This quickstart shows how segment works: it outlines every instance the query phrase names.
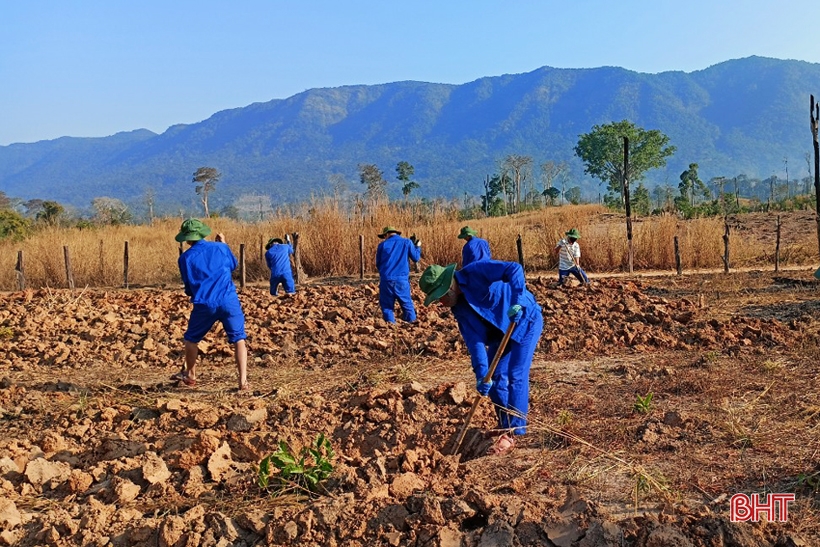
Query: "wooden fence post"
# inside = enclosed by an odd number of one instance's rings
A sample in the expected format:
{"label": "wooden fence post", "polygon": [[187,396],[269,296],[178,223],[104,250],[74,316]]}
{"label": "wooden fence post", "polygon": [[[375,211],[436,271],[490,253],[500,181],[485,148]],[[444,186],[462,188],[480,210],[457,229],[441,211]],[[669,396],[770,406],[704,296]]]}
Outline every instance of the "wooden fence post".
{"label": "wooden fence post", "polygon": [[359,238],[359,266],[360,280],[363,280],[365,267],[364,254],[364,235],[360,233]]}
{"label": "wooden fence post", "polygon": [[17,255],[17,263],[15,267],[18,290],[25,290],[25,277],[24,273],[23,252],[24,251],[20,250]]}
{"label": "wooden fence post", "polygon": [[724,247],[724,255],[722,259],[724,263],[724,273],[729,273],[729,236],[730,230],[728,220],[724,218],[725,225],[724,227],[725,229],[723,237]]}
{"label": "wooden fence post", "polygon": [[628,266],[630,275],[634,273],[634,265],[633,230],[632,226],[630,197],[629,186],[629,139],[625,135],[623,138],[623,167],[622,190],[624,200],[627,231],[628,247]]}
{"label": "wooden fence post", "polygon": [[71,266],[70,259],[69,250],[68,246],[63,246],[66,275],[68,286],[69,289],[73,290],[75,287]]}
{"label": "wooden fence post", "polygon": [[518,255],[518,260],[523,270],[524,266],[524,260],[523,247],[522,238],[520,234],[518,234],[516,242],[517,249]]}
{"label": "wooden fence post", "polygon": [[677,275],[682,275],[681,259],[679,247],[679,241],[678,236],[674,236],[674,250],[675,260]]}
{"label": "wooden fence post", "polygon": [[178,253],[180,257],[183,253],[183,246],[182,242],[179,242],[178,247]]}
{"label": "wooden fence post", "polygon": [[299,232],[295,232],[292,234],[294,251],[295,273],[295,283],[300,284],[306,281],[304,271],[301,264],[299,240],[300,236]]}
{"label": "wooden fence post", "polygon": [[265,266],[265,254],[264,243],[263,241],[264,237],[261,233],[259,236],[259,259],[262,266]]}
{"label": "wooden fence post", "polygon": [[779,263],[780,259],[779,255],[780,251],[781,229],[781,218],[778,214],[776,222],[776,236],[775,259],[775,267],[774,271],[777,272],[779,271]]}
{"label": "wooden fence post", "polygon": [[246,278],[245,255],[245,244],[241,242],[240,247],[240,259],[239,264],[240,288],[244,288],[246,285]]}
{"label": "wooden fence post", "polygon": [[818,125],[820,125],[820,104],[816,104],[814,95],[810,95],[810,123],[813,140],[814,168],[815,207],[815,217],[817,232],[818,244],[820,247],[820,143],[818,135]]}
{"label": "wooden fence post", "polygon": [[125,240],[124,244],[123,267],[123,274],[124,288],[129,289],[129,242]]}

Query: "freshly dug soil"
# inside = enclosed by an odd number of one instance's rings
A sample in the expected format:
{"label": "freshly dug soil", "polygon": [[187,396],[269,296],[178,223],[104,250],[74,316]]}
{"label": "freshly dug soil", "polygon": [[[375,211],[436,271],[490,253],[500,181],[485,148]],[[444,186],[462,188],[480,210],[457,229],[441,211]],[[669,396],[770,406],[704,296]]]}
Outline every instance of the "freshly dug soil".
{"label": "freshly dug soil", "polygon": [[[726,274],[596,279],[592,287],[556,288],[553,275],[528,275],[530,288],[543,308],[545,328],[531,373],[530,428],[511,453],[487,457],[495,415],[489,401],[482,401],[457,455],[450,453],[476,394],[469,361],[454,320],[441,307],[420,308],[417,324],[386,325],[379,317],[375,281],[316,282],[299,287],[296,296],[271,297],[263,287],[246,288],[241,294],[248,329],[250,394],[237,393],[232,352],[219,326],[202,343],[197,387],[187,388],[168,379],[183,364],[182,339],[190,306],[181,290],[43,290],[0,294],[0,545],[149,545],[542,546],[743,546],[820,545],[818,494],[820,483],[820,399],[817,372],[820,307],[811,271],[779,273],[755,271]],[[259,484],[260,462],[283,446],[297,453],[322,434],[331,442],[333,471],[312,493],[281,483],[275,469],[266,488]],[[787,522],[730,522],[729,500],[734,493],[793,492]]]}

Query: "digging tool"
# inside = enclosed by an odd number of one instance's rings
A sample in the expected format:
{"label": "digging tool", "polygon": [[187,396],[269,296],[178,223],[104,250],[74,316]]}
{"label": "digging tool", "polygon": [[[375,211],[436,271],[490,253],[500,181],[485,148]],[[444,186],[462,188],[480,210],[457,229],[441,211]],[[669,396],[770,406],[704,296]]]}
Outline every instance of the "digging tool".
{"label": "digging tool", "polygon": [[[511,321],[498,348],[495,353],[493,360],[489,368],[487,373],[483,379],[483,383],[487,383],[492,380],[494,372],[510,338],[513,331],[516,326],[516,322]],[[452,451],[450,455],[455,455],[458,451],[464,439],[467,430],[478,405],[483,397],[480,393],[476,398],[467,416],[466,420],[459,433]]]}

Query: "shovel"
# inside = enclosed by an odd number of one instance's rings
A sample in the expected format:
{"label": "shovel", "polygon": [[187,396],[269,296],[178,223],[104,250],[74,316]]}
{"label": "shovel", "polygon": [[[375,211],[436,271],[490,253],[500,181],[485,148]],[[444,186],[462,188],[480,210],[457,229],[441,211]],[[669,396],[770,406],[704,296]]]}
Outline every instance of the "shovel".
{"label": "shovel", "polygon": [[[491,381],[495,370],[516,325],[516,322],[511,321],[495,354],[487,373],[483,379],[483,383],[487,383]],[[450,455],[455,455],[458,451],[464,439],[466,432],[479,403],[483,396],[479,394],[476,398],[469,412],[466,420],[459,433],[452,451]]]}

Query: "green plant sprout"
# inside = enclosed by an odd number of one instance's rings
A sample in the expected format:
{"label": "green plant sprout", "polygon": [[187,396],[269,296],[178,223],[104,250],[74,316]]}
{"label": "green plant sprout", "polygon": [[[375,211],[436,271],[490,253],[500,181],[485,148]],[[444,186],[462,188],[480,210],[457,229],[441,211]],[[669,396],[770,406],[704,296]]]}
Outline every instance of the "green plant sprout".
{"label": "green plant sprout", "polygon": [[323,481],[329,477],[333,471],[333,466],[331,461],[335,455],[329,440],[321,432],[312,444],[301,449],[297,455],[285,441],[280,441],[278,450],[261,460],[257,473],[257,483],[260,489],[267,491],[272,489],[276,493],[284,493],[290,491],[317,493]]}
{"label": "green plant sprout", "polygon": [[636,395],[637,400],[634,405],[633,408],[634,411],[641,414],[646,414],[650,412],[653,395],[653,392],[649,392],[644,396]]}

